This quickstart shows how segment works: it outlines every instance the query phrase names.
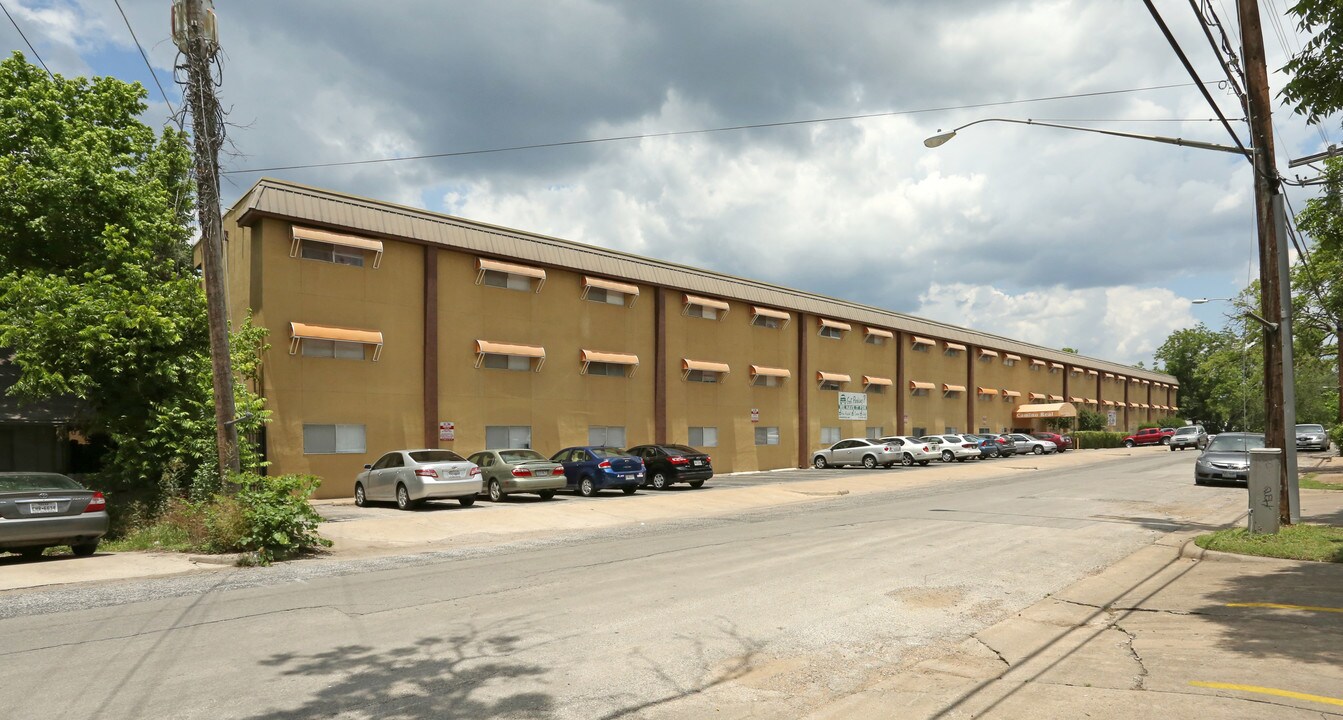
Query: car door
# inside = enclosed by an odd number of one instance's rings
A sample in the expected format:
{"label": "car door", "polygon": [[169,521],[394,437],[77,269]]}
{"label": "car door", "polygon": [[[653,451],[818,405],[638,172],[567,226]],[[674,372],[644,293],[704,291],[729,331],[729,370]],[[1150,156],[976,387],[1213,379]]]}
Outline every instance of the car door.
{"label": "car door", "polygon": [[832,456],[834,464],[850,464],[854,462],[854,441],[844,440],[832,445]]}
{"label": "car door", "polygon": [[380,500],[388,500],[394,498],[394,485],[395,479],[393,463],[400,464],[401,458],[399,453],[392,452],[384,455],[374,466],[370,473],[370,487],[366,489],[369,496]]}
{"label": "car door", "polygon": [[481,472],[482,488],[488,488],[489,481],[492,479],[499,479],[498,474],[500,467],[493,452],[480,452],[468,458],[470,462],[474,463],[479,467]]}

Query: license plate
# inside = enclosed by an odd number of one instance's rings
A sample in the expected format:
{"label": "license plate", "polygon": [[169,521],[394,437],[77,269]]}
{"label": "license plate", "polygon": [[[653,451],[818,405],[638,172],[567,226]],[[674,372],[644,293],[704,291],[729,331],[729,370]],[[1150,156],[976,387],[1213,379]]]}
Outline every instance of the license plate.
{"label": "license plate", "polygon": [[693,461],[693,466],[701,466],[703,465],[703,461],[697,460]]}
{"label": "license plate", "polygon": [[465,470],[449,470],[447,473],[448,477],[453,478],[460,478],[465,476]]}
{"label": "license plate", "polygon": [[1223,479],[1237,479],[1237,473],[1219,473],[1219,477]]}
{"label": "license plate", "polygon": [[45,502],[41,503],[29,503],[29,514],[41,514],[54,513],[58,512],[58,504],[55,502]]}
{"label": "license plate", "polygon": [[547,469],[537,470],[536,475],[539,476],[550,476],[551,471]]}

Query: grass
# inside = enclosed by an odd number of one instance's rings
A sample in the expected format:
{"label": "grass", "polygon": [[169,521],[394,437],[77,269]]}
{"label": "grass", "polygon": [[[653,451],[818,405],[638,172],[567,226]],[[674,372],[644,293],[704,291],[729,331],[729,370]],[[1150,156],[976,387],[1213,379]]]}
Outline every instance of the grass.
{"label": "grass", "polygon": [[1309,473],[1300,477],[1298,481],[1298,487],[1302,489],[1317,489],[1326,490],[1343,491],[1343,478],[1338,482],[1322,482],[1318,480],[1316,473]]}
{"label": "grass", "polygon": [[187,534],[181,527],[166,523],[156,523],[149,525],[135,528],[121,537],[113,539],[104,539],[99,548],[109,552],[151,551],[187,552],[194,549]]}
{"label": "grass", "polygon": [[1343,527],[1306,524],[1298,524],[1282,528],[1278,534],[1252,535],[1242,528],[1227,529],[1200,536],[1195,541],[1199,547],[1210,550],[1247,555],[1287,559],[1343,563]]}

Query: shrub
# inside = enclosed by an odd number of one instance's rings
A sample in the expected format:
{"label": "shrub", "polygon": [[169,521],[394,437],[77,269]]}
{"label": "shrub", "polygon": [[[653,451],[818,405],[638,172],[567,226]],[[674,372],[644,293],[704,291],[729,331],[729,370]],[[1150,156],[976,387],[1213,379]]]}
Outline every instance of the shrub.
{"label": "shrub", "polygon": [[1072,435],[1076,449],[1085,449],[1114,448],[1123,446],[1123,441],[1126,436],[1124,433],[1104,431],[1079,431]]}
{"label": "shrub", "polygon": [[320,483],[320,478],[308,475],[261,476],[244,474],[235,480],[242,488],[236,496],[236,502],[240,505],[246,528],[241,543],[244,549],[255,552],[262,563],[294,556],[321,547],[328,547],[331,543],[316,532],[322,519],[308,500]]}
{"label": "shrub", "polygon": [[1338,424],[1328,430],[1328,435],[1336,451],[1343,456],[1343,424]]}
{"label": "shrub", "polygon": [[1106,426],[1107,420],[1107,415],[1084,408],[1078,411],[1077,421],[1078,431],[1103,431]]}

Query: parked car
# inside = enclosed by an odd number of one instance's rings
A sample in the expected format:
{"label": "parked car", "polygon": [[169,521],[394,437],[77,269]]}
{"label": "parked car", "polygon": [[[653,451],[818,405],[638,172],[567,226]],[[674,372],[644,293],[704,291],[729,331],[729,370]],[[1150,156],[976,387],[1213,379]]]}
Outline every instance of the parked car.
{"label": "parked car", "polygon": [[967,434],[962,436],[966,439],[977,443],[980,451],[980,457],[981,459],[1002,457],[1002,447],[997,441],[997,437],[986,435]]}
{"label": "parked car", "polygon": [[901,451],[894,445],[877,440],[861,438],[842,439],[830,447],[812,452],[812,465],[818,469],[823,469],[829,466],[841,467],[849,465],[860,465],[871,470],[879,465],[890,467],[901,460]]}
{"label": "parked car", "polygon": [[48,546],[69,545],[76,556],[90,556],[96,552],[100,539],[106,534],[109,525],[106,500],[101,492],[89,490],[71,478],[56,473],[36,472],[0,472],[0,552],[15,552],[26,558],[39,557]]}
{"label": "parked car", "polygon": [[1265,447],[1265,435],[1258,433],[1230,432],[1218,434],[1199,457],[1195,465],[1195,485],[1204,485],[1217,482],[1230,482],[1248,486],[1249,450]]}
{"label": "parked car", "polygon": [[693,488],[699,489],[713,475],[712,458],[707,454],[688,446],[670,444],[666,445],[646,445],[630,448],[629,452],[638,456],[642,459],[647,469],[645,485],[658,490],[663,490],[678,482],[686,482]]}
{"label": "parked car", "polygon": [[1299,424],[1295,426],[1296,444],[1298,450],[1319,450],[1326,451],[1330,450],[1331,444],[1324,427],[1318,424]]}
{"label": "parked car", "polygon": [[1158,428],[1146,428],[1125,437],[1123,441],[1124,446],[1130,448],[1142,445],[1168,445],[1174,433],[1173,429],[1168,435],[1164,430]]}
{"label": "parked car", "polygon": [[521,493],[535,493],[545,500],[553,499],[557,491],[566,487],[566,477],[563,465],[553,462],[534,450],[528,449],[481,450],[467,459],[479,467],[484,493],[494,502],[502,501],[508,494]]}
{"label": "parked car", "polygon": [[932,450],[936,451],[943,462],[963,462],[967,459],[980,458],[979,442],[968,440],[959,435],[948,434],[946,435],[933,435],[925,436],[919,439],[930,444]]}
{"label": "parked car", "polygon": [[645,481],[645,464],[640,458],[620,448],[605,446],[581,446],[566,448],[554,454],[549,460],[562,464],[566,478],[566,489],[573,490],[585,497],[590,497],[605,489],[620,489],[625,495],[633,495]]}
{"label": "parked car", "polygon": [[1057,433],[1045,431],[1032,433],[1030,435],[1036,439],[1049,441],[1054,443],[1057,448],[1057,452],[1061,453],[1073,448],[1073,439],[1069,436]]}
{"label": "parked car", "polygon": [[1032,436],[1021,433],[1007,433],[1006,436],[1010,437],[1015,441],[1018,453],[1031,453],[1038,455],[1053,453],[1057,450],[1057,445],[1051,441],[1039,439]]}
{"label": "parked car", "polygon": [[1206,448],[1210,440],[1202,425],[1190,425],[1177,428],[1170,439],[1169,447],[1172,452],[1178,449],[1182,450],[1192,447],[1198,450]]}
{"label": "parked car", "polygon": [[[996,435],[990,435],[999,445],[1001,457],[1008,457],[1013,456],[1019,452],[1016,441],[1010,434],[1000,434]],[[1024,449],[1020,452],[1026,452]]]}
{"label": "parked car", "polygon": [[880,439],[880,442],[892,445],[901,452],[901,465],[910,466],[916,463],[922,466],[927,466],[931,460],[939,459],[939,453],[932,450],[930,445],[912,436],[893,436]]}
{"label": "parked car", "polygon": [[426,500],[455,499],[464,507],[471,507],[482,487],[479,468],[453,451],[437,449],[389,451],[372,464],[366,464],[356,479],[354,494],[355,504],[361,508],[373,501],[394,501],[400,510],[412,510]]}

